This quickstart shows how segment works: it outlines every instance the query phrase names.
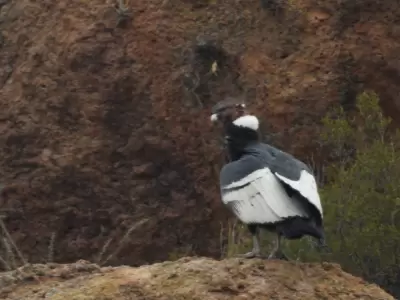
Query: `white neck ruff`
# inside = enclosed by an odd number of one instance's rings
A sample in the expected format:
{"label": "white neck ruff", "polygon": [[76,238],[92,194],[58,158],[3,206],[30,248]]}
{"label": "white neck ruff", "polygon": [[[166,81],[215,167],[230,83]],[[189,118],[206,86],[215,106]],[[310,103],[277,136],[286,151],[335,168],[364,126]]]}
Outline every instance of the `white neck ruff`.
{"label": "white neck ruff", "polygon": [[253,130],[256,131],[259,129],[259,122],[258,118],[252,115],[246,115],[241,117],[240,117],[233,121],[233,124],[237,126],[242,127],[248,128]]}

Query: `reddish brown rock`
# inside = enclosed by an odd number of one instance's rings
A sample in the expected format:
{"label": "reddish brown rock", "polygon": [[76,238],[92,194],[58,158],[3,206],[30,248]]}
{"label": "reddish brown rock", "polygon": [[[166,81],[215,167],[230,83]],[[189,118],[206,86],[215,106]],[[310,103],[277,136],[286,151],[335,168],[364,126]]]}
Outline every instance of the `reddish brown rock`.
{"label": "reddish brown rock", "polygon": [[[274,16],[260,7],[257,1],[211,2],[207,5],[193,6],[190,1],[130,1],[128,6],[132,16],[123,27],[116,28],[117,18],[113,0],[81,1],[25,0],[0,2],[0,179],[4,189],[0,204],[0,212],[6,216],[6,225],[29,262],[46,260],[51,236],[55,234],[54,255],[56,261],[67,262],[81,258],[95,260],[109,240],[106,256],[120,249],[109,263],[139,264],[165,259],[178,248],[202,255],[220,256],[220,223],[227,215],[220,203],[217,177],[222,158],[216,134],[209,124],[209,108],[227,94],[244,96],[263,121],[263,132],[274,137],[275,144],[305,159],[313,148],[313,140],[321,118],[332,104],[341,103],[351,110],[354,93],[365,88],[375,89],[382,97],[385,110],[398,120],[399,68],[398,55],[400,28],[396,15],[400,10],[396,1],[386,1],[378,6],[351,0],[353,7],[339,7],[336,1],[326,1],[323,7],[310,0],[297,1],[283,16]],[[119,249],[119,242],[131,227],[145,218],[150,220],[132,231]]]}

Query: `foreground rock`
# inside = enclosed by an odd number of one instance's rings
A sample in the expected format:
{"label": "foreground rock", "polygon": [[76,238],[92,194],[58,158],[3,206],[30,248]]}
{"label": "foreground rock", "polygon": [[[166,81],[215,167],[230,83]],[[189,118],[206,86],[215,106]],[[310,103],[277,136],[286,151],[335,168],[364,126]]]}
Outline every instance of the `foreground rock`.
{"label": "foreground rock", "polygon": [[183,258],[177,261],[162,263],[134,268],[126,266],[101,268],[96,265],[83,261],[66,265],[51,264],[43,265],[28,265],[16,271],[0,273],[0,298],[24,300],[45,299],[56,300],[67,299],[71,300],[78,299],[92,300],[99,299],[111,299],[115,300],[124,299],[236,299],[342,299],[395,299],[378,287],[346,273],[336,264],[307,264],[291,262],[231,259],[220,261],[204,258]]}

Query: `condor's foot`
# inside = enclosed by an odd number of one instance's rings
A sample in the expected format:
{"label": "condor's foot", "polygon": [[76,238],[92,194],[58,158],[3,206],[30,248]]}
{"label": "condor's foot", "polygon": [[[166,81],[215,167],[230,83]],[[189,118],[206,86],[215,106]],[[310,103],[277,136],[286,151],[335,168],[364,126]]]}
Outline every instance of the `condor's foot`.
{"label": "condor's foot", "polygon": [[289,258],[282,252],[281,245],[282,235],[278,233],[274,248],[270,255],[269,254],[268,259],[276,259],[289,261]]}
{"label": "condor's foot", "polygon": [[251,251],[247,253],[243,254],[239,254],[238,257],[243,258],[249,259],[254,258],[262,258],[262,256],[260,252],[258,251],[253,251],[255,250]]}
{"label": "condor's foot", "polygon": [[320,252],[327,253],[331,254],[332,253],[332,249],[327,245],[325,239],[320,239],[317,241],[312,240],[313,246],[313,247],[319,251]]}
{"label": "condor's foot", "polygon": [[273,251],[268,257],[268,259],[273,259],[289,261],[290,259],[281,251]]}

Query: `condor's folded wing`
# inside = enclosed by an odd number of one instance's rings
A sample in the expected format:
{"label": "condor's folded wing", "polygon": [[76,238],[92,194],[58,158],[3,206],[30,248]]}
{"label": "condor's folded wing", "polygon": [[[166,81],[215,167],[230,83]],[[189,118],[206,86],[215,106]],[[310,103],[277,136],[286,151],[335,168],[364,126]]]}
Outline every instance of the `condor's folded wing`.
{"label": "condor's folded wing", "polygon": [[269,167],[281,182],[298,192],[300,195],[317,209],[321,219],[323,218],[323,211],[316,181],[314,176],[308,166],[291,155],[269,145],[262,144],[263,151],[268,151],[270,155]]}
{"label": "condor's folded wing", "polygon": [[285,189],[278,179],[267,166],[263,165],[259,160],[250,155],[245,156],[238,160],[225,165],[221,171],[220,178],[222,199],[223,203],[230,207],[235,215],[243,222],[247,224],[272,224],[283,220],[289,217],[299,216],[304,217],[308,216],[306,211],[302,204],[294,198],[290,198]]}

